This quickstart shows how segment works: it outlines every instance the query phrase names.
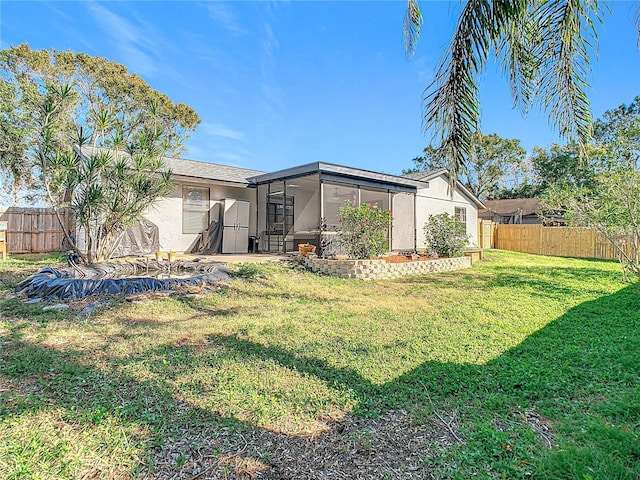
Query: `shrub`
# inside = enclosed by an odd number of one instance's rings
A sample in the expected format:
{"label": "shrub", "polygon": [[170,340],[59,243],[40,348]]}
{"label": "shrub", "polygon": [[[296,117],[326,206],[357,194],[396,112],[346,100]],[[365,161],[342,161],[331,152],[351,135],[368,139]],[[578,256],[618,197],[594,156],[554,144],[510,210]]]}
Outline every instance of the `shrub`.
{"label": "shrub", "polygon": [[468,244],[468,236],[466,233],[466,227],[460,220],[445,213],[437,215],[430,215],[428,221],[424,227],[426,248],[439,256],[456,257],[462,255],[463,248]]}
{"label": "shrub", "polygon": [[341,226],[338,231],[338,242],[344,253],[351,258],[360,259],[366,259],[381,255],[388,250],[388,231],[391,220],[391,211],[374,208],[365,203],[355,207],[348,203],[339,209]]}

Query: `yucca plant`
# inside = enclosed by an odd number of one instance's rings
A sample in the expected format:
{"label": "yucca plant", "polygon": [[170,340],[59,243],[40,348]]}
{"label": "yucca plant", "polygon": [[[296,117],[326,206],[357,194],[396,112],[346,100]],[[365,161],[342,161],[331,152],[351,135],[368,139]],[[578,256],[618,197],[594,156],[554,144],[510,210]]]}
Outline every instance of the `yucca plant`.
{"label": "yucca plant", "polygon": [[[174,103],[165,95],[153,89],[137,75],[129,73],[125,67],[101,58],[79,53],[50,50],[34,50],[25,44],[0,51],[0,65],[2,112],[0,119],[0,147],[17,135],[8,127],[14,125],[22,140],[0,158],[0,171],[9,172],[14,183],[33,183],[42,187],[45,198],[57,212],[66,206],[74,210],[78,223],[87,237],[86,253],[77,248],[74,232],[65,231],[65,243],[88,262],[110,258],[121,232],[141,218],[142,211],[170,189],[170,172],[165,171],[161,158],[177,154],[183,150],[183,142],[199,123],[198,115],[187,105]],[[58,214],[63,231],[67,228]]]}

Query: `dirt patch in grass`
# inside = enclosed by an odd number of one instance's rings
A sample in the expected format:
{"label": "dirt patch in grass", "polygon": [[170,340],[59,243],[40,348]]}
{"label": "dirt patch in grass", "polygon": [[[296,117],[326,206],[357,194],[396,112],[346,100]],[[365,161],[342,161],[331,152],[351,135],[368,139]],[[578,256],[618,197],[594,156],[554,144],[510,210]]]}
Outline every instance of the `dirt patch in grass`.
{"label": "dirt patch in grass", "polygon": [[520,413],[521,418],[527,423],[541,441],[550,448],[553,447],[554,435],[552,428],[552,422],[548,419],[539,413],[534,411],[525,411]]}
{"label": "dirt patch in grass", "polygon": [[457,442],[450,430],[438,422],[419,424],[404,410],[387,411],[378,419],[365,419],[349,416],[324,431],[308,432],[293,436],[258,429],[235,435],[223,431],[194,433],[185,431],[183,436],[169,440],[153,457],[154,471],[148,478],[152,480],[211,478],[246,479],[250,478],[290,480],[319,479],[434,479],[431,469],[424,459],[433,457],[436,449],[452,445]]}
{"label": "dirt patch in grass", "polygon": [[42,389],[38,381],[37,377],[18,378],[20,379],[0,375],[0,395],[11,392],[15,396],[20,396],[35,395],[41,393]]}

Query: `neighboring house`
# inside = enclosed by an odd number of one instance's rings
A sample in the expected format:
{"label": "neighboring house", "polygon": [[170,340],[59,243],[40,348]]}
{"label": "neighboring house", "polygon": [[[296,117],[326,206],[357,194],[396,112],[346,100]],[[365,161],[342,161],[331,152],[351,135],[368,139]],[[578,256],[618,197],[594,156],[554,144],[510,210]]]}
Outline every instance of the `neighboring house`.
{"label": "neighboring house", "polygon": [[487,200],[483,202],[486,209],[479,210],[478,215],[480,219],[487,220],[502,224],[531,224],[562,225],[566,223],[566,220],[557,214],[542,213],[540,208],[538,199],[534,198],[526,198],[522,199]]}
{"label": "neighboring house", "polygon": [[174,174],[176,186],[171,194],[150,207],[144,217],[160,226],[160,245],[163,250],[188,251],[206,236],[219,238],[204,243],[223,253],[246,252],[255,242],[255,249],[266,252],[295,252],[299,243],[310,243],[320,247],[322,235],[330,242],[339,226],[339,209],[349,201],[354,206],[364,203],[392,211],[393,219],[389,232],[391,250],[400,251],[424,247],[424,226],[430,214],[448,213],[457,216],[466,224],[471,245],[477,245],[477,209],[483,206],[463,185],[457,184],[452,197],[448,189],[448,175],[446,169],[403,176],[396,176],[321,162],[317,162],[269,173],[260,172],[233,167],[167,157],[164,161]]}

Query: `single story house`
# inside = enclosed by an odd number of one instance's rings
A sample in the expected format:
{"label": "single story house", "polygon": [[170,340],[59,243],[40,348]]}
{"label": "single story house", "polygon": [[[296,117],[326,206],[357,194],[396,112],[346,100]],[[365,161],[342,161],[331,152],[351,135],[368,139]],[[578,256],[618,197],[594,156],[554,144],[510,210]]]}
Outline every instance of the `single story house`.
{"label": "single story house", "polygon": [[245,253],[250,250],[265,252],[296,252],[298,243],[309,243],[319,246],[329,244],[338,227],[339,208],[349,201],[353,205],[364,203],[391,211],[393,220],[388,233],[390,248],[396,252],[424,248],[424,225],[430,214],[450,213],[466,224],[470,245],[477,245],[477,211],[484,205],[457,181],[452,197],[449,191],[448,172],[444,169],[398,176],[322,162],[315,162],[269,173],[222,165],[175,158],[166,158],[165,163],[173,172],[176,185],[171,193],[148,208],[144,217],[158,226],[160,248],[166,251],[220,253]]}

